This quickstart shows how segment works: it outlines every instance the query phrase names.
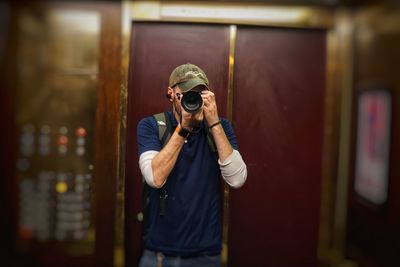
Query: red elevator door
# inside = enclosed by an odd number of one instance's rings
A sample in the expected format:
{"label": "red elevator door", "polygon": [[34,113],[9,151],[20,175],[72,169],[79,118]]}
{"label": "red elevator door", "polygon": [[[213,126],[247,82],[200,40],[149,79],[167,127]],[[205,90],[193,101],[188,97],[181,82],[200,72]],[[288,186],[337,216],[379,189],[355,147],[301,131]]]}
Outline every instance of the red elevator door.
{"label": "red elevator door", "polygon": [[171,105],[165,95],[170,73],[178,65],[189,62],[200,66],[205,72],[210,82],[210,88],[215,92],[220,116],[226,116],[229,57],[229,26],[218,25],[157,23],[134,23],[132,29],[131,51],[128,88],[128,111],[126,163],[126,248],[127,266],[136,266],[140,251],[140,226],[136,219],[136,214],[140,211],[142,180],[138,166],[138,161],[136,141],[136,127],[139,120],[144,117],[166,110],[171,110]]}
{"label": "red elevator door", "polygon": [[230,208],[229,255],[229,266],[282,266],[311,267],[317,265],[317,244],[318,238],[322,164],[322,148],[325,78],[325,32],[319,31],[247,27],[238,27],[235,59],[233,125],[236,131],[239,147],[248,167],[248,180],[243,188],[231,191]]}

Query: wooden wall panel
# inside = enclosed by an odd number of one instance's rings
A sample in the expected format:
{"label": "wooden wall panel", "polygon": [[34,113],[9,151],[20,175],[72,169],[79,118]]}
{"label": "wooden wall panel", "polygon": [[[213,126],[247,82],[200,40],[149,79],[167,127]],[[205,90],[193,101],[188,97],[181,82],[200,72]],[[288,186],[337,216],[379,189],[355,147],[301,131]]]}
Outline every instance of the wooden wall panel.
{"label": "wooden wall panel", "polygon": [[115,222],[116,215],[117,181],[120,177],[118,176],[119,144],[120,111],[121,61],[121,5],[117,2],[106,2],[96,5],[96,6],[101,15],[101,23],[99,71],[99,80],[97,94],[96,129],[95,162],[95,206],[96,216],[95,220],[96,234],[96,266],[113,266],[114,262]]}

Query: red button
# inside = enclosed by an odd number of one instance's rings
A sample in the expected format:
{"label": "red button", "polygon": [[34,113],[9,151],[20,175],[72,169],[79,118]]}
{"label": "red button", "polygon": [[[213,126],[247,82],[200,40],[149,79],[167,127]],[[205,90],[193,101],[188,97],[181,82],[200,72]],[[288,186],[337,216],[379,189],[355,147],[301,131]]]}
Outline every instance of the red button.
{"label": "red button", "polygon": [[58,145],[66,145],[68,142],[68,137],[64,136],[59,136],[58,141]]}
{"label": "red button", "polygon": [[76,136],[81,137],[87,136],[86,135],[87,133],[85,128],[81,127],[77,128],[76,132]]}

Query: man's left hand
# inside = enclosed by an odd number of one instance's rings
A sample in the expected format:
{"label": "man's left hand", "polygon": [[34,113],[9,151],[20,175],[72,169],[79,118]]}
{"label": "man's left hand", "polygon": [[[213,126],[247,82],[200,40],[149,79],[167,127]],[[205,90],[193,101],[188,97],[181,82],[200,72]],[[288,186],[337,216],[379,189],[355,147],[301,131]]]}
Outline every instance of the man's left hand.
{"label": "man's left hand", "polygon": [[214,93],[210,91],[202,91],[201,95],[203,99],[204,104],[203,109],[204,115],[206,119],[209,124],[212,124],[218,121],[219,119],[216,102]]}

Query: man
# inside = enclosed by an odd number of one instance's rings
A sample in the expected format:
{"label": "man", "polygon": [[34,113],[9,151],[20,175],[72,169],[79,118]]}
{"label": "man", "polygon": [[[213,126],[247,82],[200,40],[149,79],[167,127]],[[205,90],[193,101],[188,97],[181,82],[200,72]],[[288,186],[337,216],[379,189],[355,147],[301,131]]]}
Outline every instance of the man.
{"label": "man", "polygon": [[[139,122],[137,131],[138,141],[139,165],[142,173],[147,183],[150,187],[147,220],[147,234],[145,242],[145,250],[140,262],[140,267],[179,266],[188,266],[192,267],[201,266],[220,266],[220,255],[222,247],[221,212],[221,177],[232,187],[237,188],[243,185],[247,176],[247,168],[238,150],[235,135],[229,122],[223,118],[219,118],[214,93],[208,89],[209,83],[204,71],[195,65],[187,63],[175,68],[170,75],[167,97],[172,104],[172,112],[167,113],[167,118],[171,123],[173,130],[169,140],[164,146],[160,140],[158,126],[166,123],[159,122],[152,116],[143,119]],[[190,114],[182,107],[181,102],[183,95],[190,91],[200,92],[203,103],[199,111]],[[217,153],[211,149],[208,135],[212,135]]]}

